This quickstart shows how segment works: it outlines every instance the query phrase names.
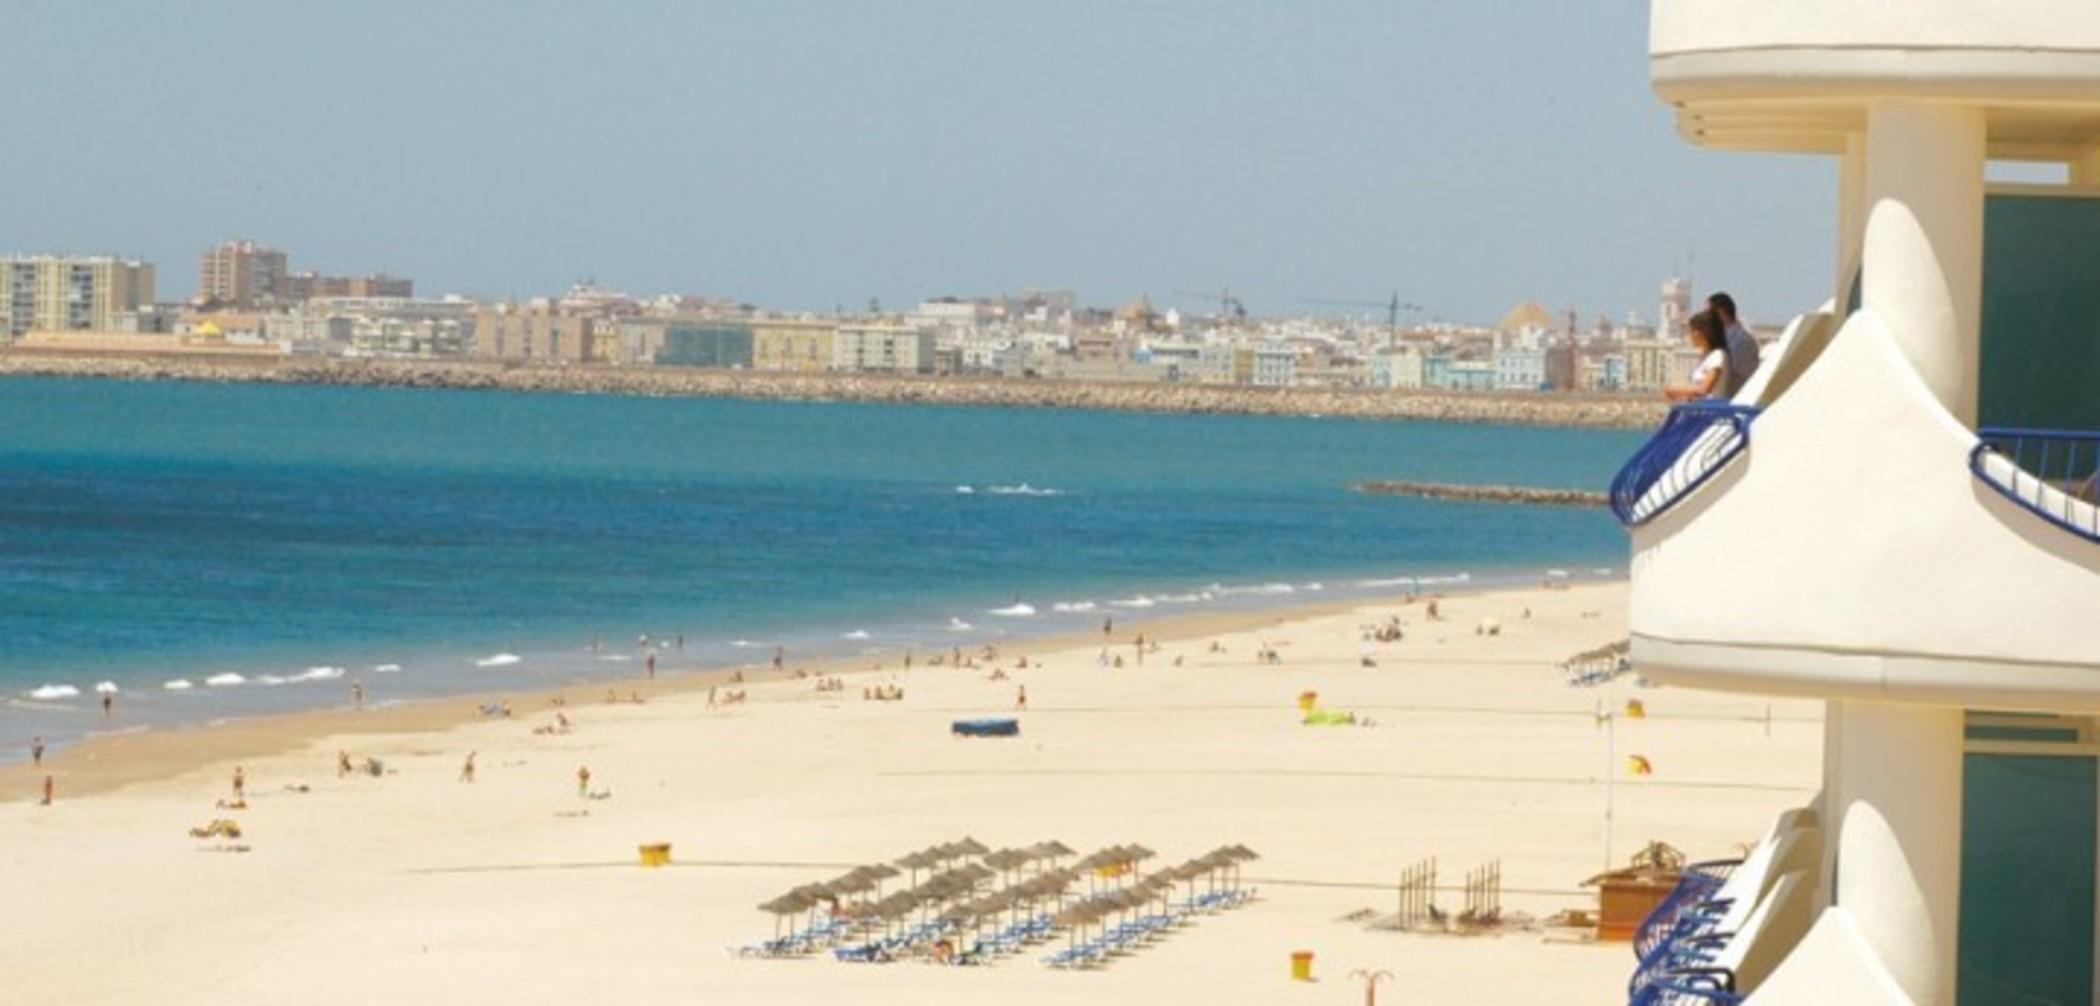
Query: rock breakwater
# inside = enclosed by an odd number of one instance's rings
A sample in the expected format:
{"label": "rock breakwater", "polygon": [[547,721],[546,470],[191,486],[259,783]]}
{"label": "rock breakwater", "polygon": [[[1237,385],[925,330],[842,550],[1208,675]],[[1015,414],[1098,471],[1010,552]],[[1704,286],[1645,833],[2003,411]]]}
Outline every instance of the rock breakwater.
{"label": "rock breakwater", "polygon": [[1590,490],[1400,481],[1372,481],[1357,484],[1353,488],[1360,492],[1475,502],[1490,502],[1534,505],[1591,507],[1608,505],[1608,494]]}

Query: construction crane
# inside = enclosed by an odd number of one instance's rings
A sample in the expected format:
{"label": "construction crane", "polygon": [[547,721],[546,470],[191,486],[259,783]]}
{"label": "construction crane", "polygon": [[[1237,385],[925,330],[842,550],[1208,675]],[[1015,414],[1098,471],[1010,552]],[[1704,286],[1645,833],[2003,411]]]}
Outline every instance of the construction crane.
{"label": "construction crane", "polygon": [[1173,296],[1199,298],[1210,303],[1216,303],[1219,308],[1216,316],[1220,318],[1230,318],[1234,320],[1244,320],[1248,316],[1243,302],[1228,289],[1222,288],[1216,292],[1202,292],[1183,290],[1170,291]]}
{"label": "construction crane", "polygon": [[1421,305],[1402,301],[1396,290],[1386,302],[1374,302],[1359,300],[1324,298],[1300,298],[1301,303],[1329,306],[1384,309],[1387,314],[1390,348],[1398,344],[1400,315],[1402,311],[1419,312],[1425,310]]}

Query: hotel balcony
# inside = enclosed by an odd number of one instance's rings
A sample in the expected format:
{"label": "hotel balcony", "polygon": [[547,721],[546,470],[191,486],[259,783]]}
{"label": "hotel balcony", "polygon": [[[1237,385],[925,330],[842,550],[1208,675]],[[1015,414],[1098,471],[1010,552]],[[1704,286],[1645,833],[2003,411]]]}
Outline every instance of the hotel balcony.
{"label": "hotel balcony", "polygon": [[[1885,319],[1861,309],[1828,339],[1829,317],[1812,315],[1793,325],[1780,351],[1737,402],[1682,405],[1622,471],[1613,488],[1614,507],[1632,534],[1631,659],[1650,678],[1685,685],[1833,698],[1898,699],[1989,709],[2100,710],[2100,509],[2095,509],[2100,433],[1966,427],[1946,410],[1914,371]],[[1776,377],[1799,371],[1779,395],[1764,396]]]}

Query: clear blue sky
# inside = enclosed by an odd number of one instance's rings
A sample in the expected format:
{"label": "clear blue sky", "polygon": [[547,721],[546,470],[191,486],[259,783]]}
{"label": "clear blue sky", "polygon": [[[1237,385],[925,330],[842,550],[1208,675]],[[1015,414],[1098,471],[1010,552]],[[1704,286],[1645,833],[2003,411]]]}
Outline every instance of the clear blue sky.
{"label": "clear blue sky", "polygon": [[1075,288],[1088,303],[1111,304],[1148,291],[1158,304],[1199,305],[1168,290],[1231,287],[1258,313],[1299,311],[1298,297],[1382,298],[1395,289],[1444,318],[1487,321],[1526,297],[1559,308],[1652,314],[1658,281],[1692,255],[1698,288],[1727,285],[1755,318],[1778,319],[1827,296],[1835,170],[1829,160],[1713,153],[1683,145],[1646,83],[1646,5],[1628,0],[1451,2],[790,2],[111,2],[0,0],[8,86],[1,88],[0,251],[121,252],[156,261],[164,300],[188,295],[201,247],[241,235],[287,248],[296,268],[413,275],[422,291],[500,296],[559,291],[585,275],[638,293],[697,292],[810,309],[1034,286]]}

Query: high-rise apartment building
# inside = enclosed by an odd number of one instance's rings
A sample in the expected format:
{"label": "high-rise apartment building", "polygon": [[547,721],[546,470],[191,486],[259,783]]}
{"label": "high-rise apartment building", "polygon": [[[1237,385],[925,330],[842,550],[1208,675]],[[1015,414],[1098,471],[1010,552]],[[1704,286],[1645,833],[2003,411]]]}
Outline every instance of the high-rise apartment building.
{"label": "high-rise apartment building", "polygon": [[116,330],[121,316],[152,305],[154,298],[154,266],[140,261],[104,256],[0,256],[0,334],[11,339],[32,331]]}
{"label": "high-rise apartment building", "polygon": [[284,252],[244,240],[225,243],[206,250],[200,256],[197,301],[244,309],[288,298],[288,258]]}

